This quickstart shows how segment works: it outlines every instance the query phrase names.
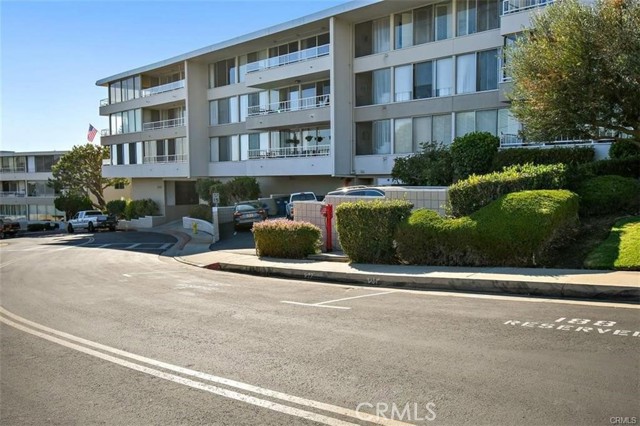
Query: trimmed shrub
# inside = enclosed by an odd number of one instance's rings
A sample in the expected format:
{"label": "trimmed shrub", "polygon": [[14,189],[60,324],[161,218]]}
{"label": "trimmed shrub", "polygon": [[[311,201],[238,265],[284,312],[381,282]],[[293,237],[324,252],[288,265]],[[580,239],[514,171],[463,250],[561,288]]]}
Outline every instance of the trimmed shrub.
{"label": "trimmed shrub", "polygon": [[159,211],[157,204],[151,199],[143,199],[141,200],[130,200],[127,204],[124,212],[125,216],[128,220],[135,219],[145,216],[150,216],[157,215]]}
{"label": "trimmed shrub", "polygon": [[525,190],[546,189],[561,189],[566,187],[566,166],[561,164],[551,165],[537,165],[527,164],[509,167],[500,172],[496,172],[484,175],[472,175],[467,179],[458,182],[449,187],[449,198],[448,213],[455,217],[468,215],[487,205],[501,196],[506,194]]}
{"label": "trimmed shrub", "polygon": [[631,140],[623,139],[614,142],[611,146],[609,152],[609,157],[612,159],[618,159],[632,157],[636,157],[640,156],[640,146],[638,143]]}
{"label": "trimmed shrub", "polygon": [[194,206],[189,210],[189,217],[196,219],[206,220],[204,221],[212,222],[212,210],[210,206],[201,204],[200,205]]}
{"label": "trimmed shrub", "polygon": [[543,262],[548,251],[571,235],[577,224],[578,218],[578,196],[566,190],[537,190],[512,193],[503,196],[470,216],[457,219],[443,218],[427,210],[417,210],[403,223],[399,226],[396,236],[398,254],[402,262],[417,264],[463,266],[531,266]]}
{"label": "trimmed shrub", "polygon": [[361,263],[379,263],[392,264],[397,262],[394,246],[394,236],[398,225],[409,216],[412,206],[411,202],[399,200],[378,200],[369,202],[361,201],[353,203],[342,203],[336,209],[336,226],[341,247],[346,255],[354,262]]}
{"label": "trimmed shrub", "polygon": [[416,186],[449,186],[453,181],[451,155],[448,148],[444,145],[436,142],[429,142],[421,144],[421,152],[405,157],[396,158],[392,172],[392,176],[395,181],[399,181],[407,185]]}
{"label": "trimmed shrub", "polygon": [[460,137],[455,138],[451,146],[451,152],[454,180],[458,180],[465,179],[473,174],[481,174],[488,173],[491,169],[494,155],[497,153],[500,145],[499,138],[487,132],[472,132]]}
{"label": "trimmed shrub", "polygon": [[265,256],[278,258],[297,259],[302,259],[309,255],[319,252],[322,242],[322,234],[320,228],[310,223],[301,221],[292,221],[284,219],[277,219],[258,222],[254,223],[252,230],[254,237],[256,249],[258,256]]}
{"label": "trimmed shrub", "polygon": [[541,148],[512,148],[500,150],[494,157],[493,164],[493,170],[501,170],[505,167],[516,165],[533,164],[537,165],[544,164],[567,164],[573,165],[589,163],[593,161],[595,156],[595,150],[591,147],[579,147],[567,148],[558,147],[549,149]]}
{"label": "trimmed shrub", "polygon": [[580,213],[586,215],[601,215],[611,213],[636,213],[640,207],[640,183],[635,179],[612,175],[605,175],[592,178],[585,181],[578,187],[577,192],[580,197]]}
{"label": "trimmed shrub", "polygon": [[612,175],[617,175],[627,177],[636,178],[640,178],[640,156],[636,156],[634,157],[629,157],[613,159],[595,161],[591,163],[580,165],[571,175],[574,186],[575,187],[586,178],[597,176]]}
{"label": "trimmed shrub", "polygon": [[124,215],[127,203],[125,200],[113,200],[106,203],[106,210],[108,214],[113,215],[120,219],[125,216]]}

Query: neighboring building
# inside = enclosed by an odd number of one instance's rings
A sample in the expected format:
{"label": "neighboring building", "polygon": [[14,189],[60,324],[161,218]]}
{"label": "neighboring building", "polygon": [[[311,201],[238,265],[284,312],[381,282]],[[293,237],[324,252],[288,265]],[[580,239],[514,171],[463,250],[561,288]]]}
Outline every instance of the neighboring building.
{"label": "neighboring building", "polygon": [[[24,152],[0,151],[0,216],[9,216],[21,222],[38,221],[58,221],[64,218],[64,213],[55,208],[54,201],[58,194],[47,184],[52,175],[51,168],[67,151]],[[125,198],[130,198],[130,184],[121,188],[107,188],[104,193],[106,200]]]}
{"label": "neighboring building", "polygon": [[476,130],[487,131],[513,143],[521,126],[509,113],[504,87],[509,84],[502,72],[502,50],[529,21],[531,12],[542,2],[485,0],[413,1],[376,0],[346,4],[156,63],[99,80],[96,85],[107,87],[109,97],[101,101],[100,114],[109,117],[110,128],[102,131],[101,144],[112,147],[111,164],[103,167],[104,176],[131,178],[133,198],[154,198],[168,219],[184,214],[190,205],[198,202],[194,182],[199,177],[211,177],[223,180],[239,176],[256,176],[264,194],[284,194],[300,191],[328,192],[346,181],[361,184],[388,184],[395,158],[416,152],[421,142],[436,140],[450,145],[454,137]]}

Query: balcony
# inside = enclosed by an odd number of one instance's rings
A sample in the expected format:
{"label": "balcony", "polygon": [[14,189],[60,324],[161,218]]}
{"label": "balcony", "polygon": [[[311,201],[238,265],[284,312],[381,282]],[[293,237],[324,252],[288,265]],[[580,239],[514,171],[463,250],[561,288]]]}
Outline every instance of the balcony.
{"label": "balcony", "polygon": [[503,0],[502,7],[502,15],[505,15],[531,9],[538,7],[543,6],[550,4],[554,2],[554,0]]}
{"label": "balcony", "polygon": [[[137,96],[133,99],[129,99],[126,101],[142,98],[172,91],[185,88],[185,79],[170,83],[139,90],[139,96]],[[116,102],[110,102],[109,97],[104,99],[100,100],[100,107],[104,107],[118,103],[125,102],[127,101]]]}
{"label": "balcony", "polygon": [[264,115],[265,114],[278,113],[302,110],[322,107],[330,105],[330,95],[320,95],[314,97],[304,98],[296,100],[289,100],[267,105],[253,106],[249,107],[248,112],[248,116]]}
{"label": "balcony", "polygon": [[319,46],[267,59],[261,60],[247,64],[247,73],[249,73],[278,67],[324,56],[329,54],[330,49],[328,44]]}
{"label": "balcony", "polygon": [[17,166],[13,167],[4,167],[0,168],[0,173],[25,173],[26,171],[26,167],[24,166]]}
{"label": "balcony", "polygon": [[158,164],[179,163],[184,163],[188,162],[188,154],[174,154],[172,155],[148,156],[143,157],[143,164]]}
{"label": "balcony", "polygon": [[0,197],[26,197],[26,191],[0,191]]}
{"label": "balcony", "polygon": [[248,156],[250,160],[255,159],[270,159],[281,158],[304,157],[309,157],[330,156],[330,146],[318,146],[316,147],[303,147],[299,148],[295,147],[287,147],[264,149],[248,149]]}
{"label": "balcony", "polygon": [[177,118],[175,119],[164,120],[153,122],[143,123],[143,131],[155,130],[183,126],[185,125],[184,118]]}

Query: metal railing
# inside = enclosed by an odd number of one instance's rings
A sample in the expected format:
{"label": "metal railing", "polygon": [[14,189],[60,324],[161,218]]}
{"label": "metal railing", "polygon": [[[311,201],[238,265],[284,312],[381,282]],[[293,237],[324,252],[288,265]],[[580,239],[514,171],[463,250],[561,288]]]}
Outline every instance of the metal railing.
{"label": "metal railing", "polygon": [[141,89],[141,97],[145,97],[154,95],[183,88],[185,87],[185,79],[178,81],[145,89]]}
{"label": "metal railing", "polygon": [[266,114],[286,112],[316,108],[318,108],[330,105],[330,95],[320,95],[317,96],[295,100],[291,100],[272,103],[268,105],[252,106],[248,107],[248,116],[262,115]]}
{"label": "metal railing", "polygon": [[0,191],[0,197],[25,197],[26,195],[26,191]]}
{"label": "metal railing", "polygon": [[518,12],[550,4],[554,2],[554,0],[503,0],[502,7],[502,15]]}
{"label": "metal railing", "polygon": [[247,73],[273,68],[319,57],[329,55],[329,44],[324,45],[315,47],[279,56],[261,60],[247,64]]}
{"label": "metal railing", "polygon": [[302,147],[286,147],[263,149],[249,149],[248,152],[249,159],[263,159],[282,158],[303,157],[330,156],[330,146],[319,146],[315,147],[307,146]]}
{"label": "metal railing", "polygon": [[102,129],[100,132],[101,136],[110,136],[111,134],[110,129]]}
{"label": "metal railing", "polygon": [[143,128],[142,126],[143,131],[162,129],[175,127],[184,126],[184,118],[177,118],[175,119],[164,120],[153,122],[143,123]]}
{"label": "metal railing", "polygon": [[172,155],[146,156],[143,159],[143,164],[156,164],[177,163],[183,163],[188,161],[188,154],[174,154]]}
{"label": "metal railing", "polygon": [[107,98],[100,100],[100,107],[108,106],[109,104],[109,99]]}
{"label": "metal railing", "polygon": [[500,147],[510,147],[528,145],[550,146],[567,145],[592,144],[599,143],[609,143],[613,140],[606,137],[602,139],[584,139],[568,137],[555,139],[550,141],[525,141],[521,136],[514,134],[502,134],[500,137]]}
{"label": "metal railing", "polygon": [[4,167],[0,168],[0,173],[22,173],[26,172],[26,167],[24,166],[17,166],[13,167]]}

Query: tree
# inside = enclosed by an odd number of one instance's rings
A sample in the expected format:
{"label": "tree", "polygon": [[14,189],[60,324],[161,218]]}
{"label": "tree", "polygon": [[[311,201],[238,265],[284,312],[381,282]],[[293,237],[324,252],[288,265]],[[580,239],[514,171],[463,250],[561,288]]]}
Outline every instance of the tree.
{"label": "tree", "polygon": [[513,78],[513,87],[509,96],[512,102],[511,111],[524,125],[525,136],[532,140],[552,140],[559,137],[600,138],[602,129],[618,138],[630,137],[640,144],[640,0],[596,0],[593,5],[583,4],[576,0],[566,0],[549,5],[544,12],[533,16],[531,30],[525,33],[507,52],[507,70]]}
{"label": "tree", "polygon": [[54,199],[54,205],[57,210],[64,211],[68,219],[74,216],[78,211],[91,209],[94,205],[85,193],[68,192],[63,194],[62,194]]}
{"label": "tree", "polygon": [[454,179],[459,180],[465,179],[473,174],[479,175],[487,173],[491,171],[494,158],[499,149],[500,141],[497,137],[488,132],[472,132],[455,138],[450,148]]}
{"label": "tree", "polygon": [[211,193],[219,193],[220,197],[220,205],[225,206],[231,205],[240,201],[253,200],[257,199],[260,195],[260,188],[256,179],[252,177],[237,177],[223,184],[220,180],[209,178],[200,178],[196,183],[196,191],[201,199],[207,201],[211,206]]}
{"label": "tree", "polygon": [[90,144],[78,146],[74,146],[71,151],[61,157],[59,161],[52,167],[53,178],[50,180],[49,185],[55,188],[62,189],[71,194],[83,194],[94,197],[96,201],[92,201],[92,205],[97,208],[103,210],[106,208],[106,203],[103,193],[104,189],[117,184],[128,184],[128,180],[123,178],[104,178],[102,175],[102,168],[103,160],[109,158],[109,148]]}
{"label": "tree", "polygon": [[451,156],[448,148],[442,144],[435,142],[421,143],[421,152],[404,157],[396,158],[392,171],[392,176],[395,182],[399,181],[407,185],[416,186],[447,186],[451,184],[453,180],[451,160]]}

